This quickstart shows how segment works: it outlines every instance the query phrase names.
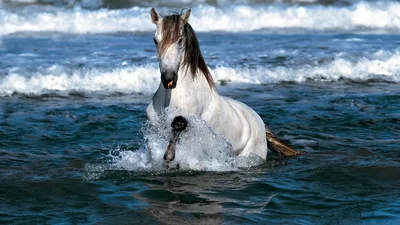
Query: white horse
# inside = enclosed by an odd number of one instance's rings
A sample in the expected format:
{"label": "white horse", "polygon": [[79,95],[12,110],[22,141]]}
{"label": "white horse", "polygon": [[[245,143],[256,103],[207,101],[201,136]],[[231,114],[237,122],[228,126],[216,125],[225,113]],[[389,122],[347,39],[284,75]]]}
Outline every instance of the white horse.
{"label": "white horse", "polygon": [[[191,10],[187,10],[183,15],[174,14],[162,18],[153,7],[150,12],[152,21],[157,27],[154,38],[161,75],[161,82],[151,102],[146,111],[148,119],[152,122],[156,121],[162,117],[168,107],[173,108],[172,112],[177,112],[177,115],[171,116],[194,116],[205,121],[212,131],[230,143],[237,155],[248,156],[253,153],[266,160],[268,151],[267,137],[274,142],[272,133],[269,135],[262,119],[257,113],[245,104],[230,98],[218,95],[214,82],[201,53],[197,37],[188,20],[190,16]],[[278,141],[277,144],[287,147],[282,143]],[[280,152],[287,155],[284,150]]]}

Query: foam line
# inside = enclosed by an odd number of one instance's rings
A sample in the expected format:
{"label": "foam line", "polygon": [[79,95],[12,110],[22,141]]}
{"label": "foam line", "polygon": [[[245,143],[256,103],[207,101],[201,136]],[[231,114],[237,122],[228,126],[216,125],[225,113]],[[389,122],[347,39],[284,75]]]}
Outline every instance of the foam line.
{"label": "foam line", "polygon": [[[193,8],[190,21],[196,31],[206,32],[215,31],[240,32],[264,29],[301,29],[315,31],[366,32],[400,33],[400,2],[366,2],[362,1],[349,6],[332,6],[310,5],[306,6],[290,5],[279,5],[275,4],[259,6],[250,5],[223,6],[219,7],[206,5],[201,5]],[[51,32],[74,33],[104,33],[127,32],[145,32],[154,31],[155,28],[149,17],[150,8],[140,7],[135,7],[127,9],[115,10],[100,9],[96,10],[87,10],[77,7],[72,9],[64,8],[31,6],[18,10],[0,9],[0,34],[4,35],[19,32]],[[168,12],[172,9],[160,8],[159,12]]]}
{"label": "foam line", "polygon": [[[109,94],[116,93],[133,94],[140,93],[148,95],[152,94],[158,87],[160,80],[159,70],[156,64],[150,64],[139,66],[124,66],[113,70],[97,69],[83,69],[72,71],[61,66],[52,66],[41,72],[37,72],[30,74],[32,72],[20,72],[24,70],[14,68],[9,71],[7,75],[0,77],[0,96],[9,96],[15,93],[19,93],[29,95],[40,95],[50,93],[67,94],[73,92],[78,92],[90,94],[93,93]],[[254,84],[286,82],[286,81],[302,83],[308,80],[312,80],[318,82],[334,82],[343,78],[355,81],[367,81],[373,79],[377,79],[400,83],[400,50],[392,51],[379,51],[372,54],[369,58],[363,57],[354,61],[338,57],[329,63],[318,65],[304,65],[292,67],[277,67],[271,68],[259,67],[254,69],[223,66],[210,69],[215,81],[226,81],[236,83],[249,83]]]}

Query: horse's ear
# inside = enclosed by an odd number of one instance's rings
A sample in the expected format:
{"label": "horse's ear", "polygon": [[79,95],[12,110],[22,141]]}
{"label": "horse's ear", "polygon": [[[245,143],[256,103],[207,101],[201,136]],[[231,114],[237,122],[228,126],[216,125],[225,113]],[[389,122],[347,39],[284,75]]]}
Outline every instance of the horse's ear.
{"label": "horse's ear", "polygon": [[191,9],[188,9],[181,17],[183,21],[187,22],[191,14]]}
{"label": "horse's ear", "polygon": [[157,24],[160,19],[160,16],[157,11],[153,8],[152,8],[150,12],[151,18],[153,23],[156,24]]}

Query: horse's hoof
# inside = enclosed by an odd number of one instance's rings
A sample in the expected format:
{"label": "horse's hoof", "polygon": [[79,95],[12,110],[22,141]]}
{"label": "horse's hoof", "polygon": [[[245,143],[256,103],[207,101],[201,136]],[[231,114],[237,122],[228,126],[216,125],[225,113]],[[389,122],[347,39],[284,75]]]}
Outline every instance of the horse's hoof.
{"label": "horse's hoof", "polygon": [[176,117],[175,117],[171,125],[172,129],[177,132],[181,132],[186,129],[188,122],[183,116],[178,116]]}
{"label": "horse's hoof", "polygon": [[168,163],[169,163],[174,160],[175,156],[175,152],[170,150],[170,151],[167,150],[164,155],[164,157],[163,157],[165,162]]}
{"label": "horse's hoof", "polygon": [[167,170],[179,170],[180,168],[180,164],[178,163],[174,166],[172,166],[166,163],[165,166]]}

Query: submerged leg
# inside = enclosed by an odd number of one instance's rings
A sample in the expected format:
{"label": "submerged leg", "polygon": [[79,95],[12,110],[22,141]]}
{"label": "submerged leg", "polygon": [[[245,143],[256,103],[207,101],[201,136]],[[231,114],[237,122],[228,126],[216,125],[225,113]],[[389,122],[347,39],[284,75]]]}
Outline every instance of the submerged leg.
{"label": "submerged leg", "polygon": [[292,156],[301,155],[302,153],[302,152],[295,149],[284,143],[280,140],[266,127],[266,132],[268,147],[269,149],[285,156]]}
{"label": "submerged leg", "polygon": [[172,129],[172,137],[170,141],[166,151],[164,155],[164,159],[166,163],[168,163],[174,160],[175,156],[175,151],[176,143],[178,139],[181,132],[185,130],[187,126],[188,122],[183,116],[178,116],[176,117],[175,117],[171,125]]}

